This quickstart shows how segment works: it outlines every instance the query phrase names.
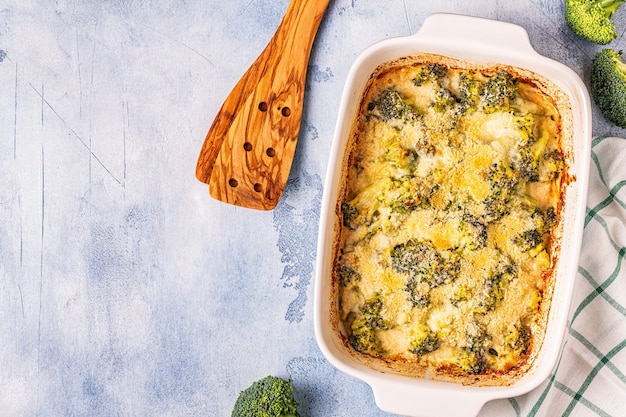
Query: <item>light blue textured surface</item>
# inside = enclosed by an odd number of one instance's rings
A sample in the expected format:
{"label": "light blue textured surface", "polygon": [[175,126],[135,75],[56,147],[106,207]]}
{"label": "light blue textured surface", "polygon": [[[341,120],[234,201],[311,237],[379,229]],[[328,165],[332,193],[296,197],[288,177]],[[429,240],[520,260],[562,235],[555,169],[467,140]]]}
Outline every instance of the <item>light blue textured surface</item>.
{"label": "light blue textured surface", "polygon": [[[303,123],[296,157],[283,199],[274,211],[260,212],[229,206],[211,199],[194,175],[197,155],[209,125],[228,92],[270,39],[288,4],[288,0],[127,0],[10,0],[0,3],[0,416],[228,416],[239,391],[268,373],[293,379],[304,417],[388,416],[376,408],[369,386],[340,373],[324,360],[313,335],[312,303],[317,226],[325,170],[343,83],[354,59],[367,46],[385,38],[415,33],[430,13],[444,11],[500,19],[526,27],[536,51],[569,65],[586,80],[591,59],[599,47],[576,38],[564,25],[561,0],[485,1],[332,0],[319,32],[311,58]],[[624,136],[625,132],[607,123],[594,109],[594,134]],[[484,407],[483,415],[515,414],[516,404],[504,400]],[[618,11],[616,23],[626,30],[626,9]],[[610,46],[620,49],[626,45],[621,37]]]}

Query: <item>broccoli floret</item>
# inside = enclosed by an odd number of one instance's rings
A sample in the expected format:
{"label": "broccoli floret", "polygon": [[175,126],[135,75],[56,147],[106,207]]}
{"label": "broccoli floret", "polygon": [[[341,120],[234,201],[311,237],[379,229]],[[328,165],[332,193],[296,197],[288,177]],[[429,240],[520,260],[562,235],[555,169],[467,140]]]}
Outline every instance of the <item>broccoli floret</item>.
{"label": "broccoli floret", "polygon": [[514,242],[523,252],[527,252],[543,244],[543,237],[540,231],[536,229],[533,229],[522,232],[514,238]]}
{"label": "broccoli floret", "polygon": [[539,174],[539,181],[550,181],[556,179],[565,168],[565,159],[562,153],[556,150],[551,150],[544,153],[542,160],[540,162],[538,174]]}
{"label": "broccoli floret", "polygon": [[470,300],[472,296],[472,291],[470,287],[466,285],[462,285],[456,289],[454,294],[450,299],[451,304],[458,307],[460,303]]}
{"label": "broccoli floret", "polygon": [[406,214],[418,208],[429,206],[430,198],[434,189],[431,183],[418,177],[405,176],[397,180],[394,180],[394,191],[390,196],[392,200],[391,207],[394,213]]}
{"label": "broccoli floret", "polygon": [[391,252],[392,267],[399,272],[408,274],[410,278],[417,279],[418,282],[426,282],[433,288],[454,280],[458,274],[459,270],[459,263],[451,257],[448,259],[440,254],[430,242],[419,242],[414,240],[410,240],[404,243],[396,245]]}
{"label": "broccoli floret", "polygon": [[421,285],[421,281],[415,277],[410,277],[406,285],[405,289],[407,293],[407,300],[411,302],[414,308],[415,307],[421,308],[430,306],[430,299],[428,291],[423,291],[420,289]]}
{"label": "broccoli floret", "polygon": [[442,87],[437,90],[435,97],[435,101],[433,102],[433,106],[434,110],[438,113],[450,112],[455,113],[458,109],[454,108],[457,104],[457,98],[447,89]]}
{"label": "broccoli floret", "polygon": [[567,24],[575,34],[585,39],[598,44],[604,45],[609,43],[616,38],[617,34],[614,23],[611,20],[616,11],[624,2],[624,0],[565,0],[565,19]]}
{"label": "broccoli floret", "polygon": [[339,283],[341,286],[345,287],[352,283],[357,282],[361,280],[361,276],[358,271],[351,266],[343,263],[338,266],[336,271]]}
{"label": "broccoli floret", "polygon": [[495,163],[487,171],[485,175],[487,180],[490,184],[490,192],[488,196],[484,201],[485,212],[484,217],[486,222],[494,221],[509,213],[510,208],[508,204],[515,192],[519,179],[510,167],[504,163]]}
{"label": "broccoli floret", "polygon": [[232,417],[300,417],[297,410],[298,404],[293,395],[293,388],[291,380],[287,380],[270,375],[262,379],[255,382],[249,387],[240,393],[237,399],[232,412]]}
{"label": "broccoli floret", "polygon": [[383,303],[381,297],[377,296],[372,299],[367,301],[364,305],[360,307],[358,313],[351,313],[352,317],[349,318],[351,321],[348,339],[349,343],[356,351],[373,356],[379,356],[384,353],[379,339],[376,333],[379,330],[385,330],[389,328],[389,324],[382,316]]}
{"label": "broccoli floret", "polygon": [[539,181],[539,163],[538,159],[534,156],[531,149],[527,147],[522,147],[518,149],[519,153],[516,155],[515,164],[520,175],[521,179],[527,182],[534,182]]}
{"label": "broccoli floret", "polygon": [[531,331],[529,327],[521,324],[518,324],[510,328],[505,337],[505,345],[508,349],[519,352],[521,355],[526,354],[530,345]]}
{"label": "broccoli floret", "polygon": [[469,374],[479,374],[483,372],[487,369],[486,358],[486,345],[491,338],[483,328],[479,327],[478,329],[469,329],[467,336],[467,344],[461,347],[457,359],[457,365],[464,371]]}
{"label": "broccoli floret", "polygon": [[447,69],[444,65],[438,64],[429,64],[422,66],[416,76],[414,77],[413,82],[416,86],[420,86],[427,82],[433,82],[438,83],[447,73]]}
{"label": "broccoli floret", "polygon": [[420,332],[411,340],[410,344],[409,351],[419,356],[432,352],[438,349],[440,345],[440,342],[438,338],[436,333],[429,329]]}
{"label": "broccoli floret", "polygon": [[341,205],[341,209],[342,215],[343,225],[349,229],[353,230],[357,229],[358,225],[358,221],[359,211],[355,206],[349,203],[344,201]]}
{"label": "broccoli floret", "polygon": [[483,87],[482,82],[477,79],[470,73],[466,72],[462,72],[459,77],[459,83],[458,87],[459,95],[459,102],[461,111],[466,112],[474,111],[478,108]]}
{"label": "broccoli floret", "polygon": [[373,114],[377,115],[385,121],[388,122],[399,120],[404,122],[409,121],[417,120],[418,114],[414,108],[408,103],[404,99],[398,91],[394,88],[388,88],[379,94],[377,98],[369,104],[368,109]]}
{"label": "broccoli floret", "polygon": [[533,130],[535,119],[531,113],[518,119],[517,123],[519,135],[519,139],[511,155],[511,164],[520,174],[520,179],[529,182],[534,182],[539,180],[539,161],[545,140],[537,141],[534,135]]}
{"label": "broccoli floret", "polygon": [[408,149],[401,146],[398,141],[387,146],[384,158],[387,161],[393,164],[406,173],[413,173],[417,167],[418,155],[417,151],[414,149]]}
{"label": "broccoli floret", "polygon": [[539,209],[534,212],[532,216],[536,224],[538,229],[544,232],[553,227],[557,223],[557,219],[556,212],[554,208],[549,208],[545,209]]}
{"label": "broccoli floret", "polygon": [[482,288],[476,299],[479,308],[475,311],[481,313],[494,310],[504,298],[506,287],[516,274],[517,268],[511,261],[511,260],[503,256],[497,266],[489,275],[485,280]]}
{"label": "broccoli floret", "polygon": [[486,224],[477,217],[469,213],[465,213],[462,218],[463,219],[462,226],[463,230],[467,233],[471,240],[468,244],[469,249],[474,250],[481,249],[485,247],[487,242],[488,237],[488,233]]}
{"label": "broccoli floret", "polygon": [[[519,139],[510,155],[511,166],[519,172],[520,180],[527,182],[550,181],[554,179],[562,172],[565,167],[565,160],[562,153],[556,150],[547,149],[551,138],[547,130],[540,128],[538,137],[534,136],[535,118],[532,113],[516,120],[519,127]],[[541,119],[536,123],[541,124]]]}
{"label": "broccoli floret", "polygon": [[511,102],[514,100],[517,94],[517,83],[515,78],[509,73],[505,71],[500,71],[489,78],[486,82],[482,91],[481,97],[484,113],[492,113],[498,111],[509,111]]}
{"label": "broccoli floret", "polygon": [[622,51],[617,52],[611,49],[604,49],[597,53],[593,60],[591,69],[590,80],[590,90],[595,102],[598,106],[604,116],[609,120],[622,128],[626,128],[626,65],[621,59]]}

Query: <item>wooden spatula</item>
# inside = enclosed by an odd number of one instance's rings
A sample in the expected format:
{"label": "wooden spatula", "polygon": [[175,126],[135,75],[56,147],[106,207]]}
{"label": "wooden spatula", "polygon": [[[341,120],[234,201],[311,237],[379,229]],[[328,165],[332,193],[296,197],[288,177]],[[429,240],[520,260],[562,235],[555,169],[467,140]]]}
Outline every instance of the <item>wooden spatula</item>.
{"label": "wooden spatula", "polygon": [[318,28],[330,0],[292,0],[283,19],[274,35],[261,54],[234,87],[217,114],[201,149],[196,168],[196,177],[209,185],[210,195],[214,198],[234,205],[263,210],[269,210],[275,207],[283,192],[290,170],[298,138],[300,128],[307,68],[311,49]]}

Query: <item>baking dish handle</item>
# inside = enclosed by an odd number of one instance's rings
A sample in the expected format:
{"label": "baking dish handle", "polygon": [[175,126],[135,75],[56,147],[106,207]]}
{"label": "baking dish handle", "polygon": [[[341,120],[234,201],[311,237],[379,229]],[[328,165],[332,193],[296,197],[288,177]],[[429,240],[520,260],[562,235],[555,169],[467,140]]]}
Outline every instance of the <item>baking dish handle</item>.
{"label": "baking dish handle", "polygon": [[459,44],[483,45],[490,50],[496,49],[504,53],[513,52],[517,54],[521,52],[539,55],[531,45],[527,31],[519,25],[485,18],[446,13],[435,13],[428,16],[424,21],[422,26],[414,36],[421,39],[426,39],[435,43],[441,42]]}
{"label": "baking dish handle", "polygon": [[374,382],[368,381],[373,390],[376,403],[381,410],[392,413],[409,417],[476,417],[481,409],[488,400],[485,396],[475,391],[468,390],[463,387],[455,387],[443,389],[439,389],[428,386],[423,386],[418,389],[404,381],[396,381],[391,378]]}

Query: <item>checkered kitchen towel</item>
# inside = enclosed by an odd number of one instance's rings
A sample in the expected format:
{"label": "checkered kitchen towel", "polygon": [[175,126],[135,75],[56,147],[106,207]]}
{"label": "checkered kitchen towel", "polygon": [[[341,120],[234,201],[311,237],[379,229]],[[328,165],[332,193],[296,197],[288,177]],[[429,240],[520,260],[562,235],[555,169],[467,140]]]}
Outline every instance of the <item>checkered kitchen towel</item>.
{"label": "checkered kitchen towel", "polygon": [[548,380],[535,390],[527,395],[486,405],[480,416],[613,416],[617,417],[626,416],[626,267],[625,263],[626,251],[626,139],[607,137],[598,137],[593,141],[585,228],[571,315],[571,321],[562,356],[555,371]]}

